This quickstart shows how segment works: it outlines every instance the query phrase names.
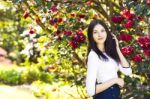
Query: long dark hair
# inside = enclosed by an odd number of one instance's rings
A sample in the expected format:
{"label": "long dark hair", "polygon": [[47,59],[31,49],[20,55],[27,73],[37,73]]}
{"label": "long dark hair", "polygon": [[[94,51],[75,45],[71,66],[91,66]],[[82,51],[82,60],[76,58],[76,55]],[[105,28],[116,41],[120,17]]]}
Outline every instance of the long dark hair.
{"label": "long dark hair", "polygon": [[92,20],[88,27],[87,36],[88,34],[88,48],[87,57],[88,55],[91,50],[91,49],[95,51],[99,57],[101,59],[105,61],[109,61],[108,60],[107,56],[102,53],[98,48],[96,42],[94,40],[93,35],[93,31],[94,27],[98,24],[102,25],[104,27],[107,34],[107,36],[106,40],[104,44],[106,54],[112,58],[117,62],[121,61],[120,60],[116,49],[116,44],[114,39],[112,39],[112,36],[107,26],[103,21],[97,19],[93,19],[95,20]]}

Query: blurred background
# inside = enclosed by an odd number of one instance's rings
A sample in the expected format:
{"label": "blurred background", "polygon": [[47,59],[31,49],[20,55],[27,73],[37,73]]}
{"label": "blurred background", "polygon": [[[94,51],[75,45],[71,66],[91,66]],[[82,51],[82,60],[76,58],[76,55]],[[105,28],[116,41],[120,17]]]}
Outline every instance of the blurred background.
{"label": "blurred background", "polygon": [[133,70],[133,75],[127,77],[120,73],[118,74],[126,81],[125,88],[121,90],[121,95],[122,99],[150,99],[150,0],[1,0],[0,3],[0,97],[3,99],[93,99],[87,95],[85,86],[86,70],[87,46],[87,26],[92,19],[101,19],[107,24],[111,32],[115,34],[119,41],[120,49],[129,62]]}

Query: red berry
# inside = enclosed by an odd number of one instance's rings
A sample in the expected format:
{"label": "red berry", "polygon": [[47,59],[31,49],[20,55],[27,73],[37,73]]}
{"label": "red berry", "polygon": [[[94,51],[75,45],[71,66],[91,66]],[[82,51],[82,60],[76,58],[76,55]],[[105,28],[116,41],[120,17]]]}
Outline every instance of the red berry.
{"label": "red berry", "polygon": [[60,23],[64,20],[62,18],[58,18],[58,23]]}
{"label": "red berry", "polygon": [[25,19],[30,15],[29,12],[25,11],[23,15],[23,16]]}
{"label": "red berry", "polygon": [[35,32],[32,28],[29,32],[29,34],[34,34]]}
{"label": "red berry", "polygon": [[77,15],[74,13],[69,14],[73,17],[75,17]]}
{"label": "red berry", "polygon": [[79,18],[84,18],[86,16],[83,14],[79,14]]}

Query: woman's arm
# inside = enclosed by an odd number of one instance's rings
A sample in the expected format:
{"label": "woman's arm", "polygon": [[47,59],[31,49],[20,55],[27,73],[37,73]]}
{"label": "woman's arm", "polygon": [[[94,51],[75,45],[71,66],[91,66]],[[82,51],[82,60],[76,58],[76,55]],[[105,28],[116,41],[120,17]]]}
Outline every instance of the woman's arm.
{"label": "woman's arm", "polygon": [[96,82],[97,72],[99,63],[99,59],[95,52],[91,51],[88,56],[87,67],[86,82],[86,87],[88,95],[91,96],[95,95],[96,91],[95,93],[96,89],[96,85],[95,87]]}
{"label": "woman's arm", "polygon": [[113,38],[114,40],[115,38],[116,44],[116,49],[120,60],[121,66],[122,66],[126,68],[130,67],[129,64],[126,59],[123,55],[119,47],[119,45],[118,40],[114,34],[112,34]]}
{"label": "woman's arm", "polygon": [[123,55],[119,47],[119,45],[118,40],[114,34],[112,34],[113,38],[114,40],[115,38],[116,44],[116,48],[120,61],[119,66],[119,70],[126,75],[131,75],[132,74],[132,70],[129,64],[126,59]]}
{"label": "woman's arm", "polygon": [[131,67],[129,65],[129,64],[126,59],[121,52],[119,47],[117,47],[117,52],[120,59],[120,63],[122,67],[123,66],[125,68]]}
{"label": "woman's arm", "polygon": [[121,87],[125,86],[124,85],[124,80],[120,78],[116,78],[112,79],[102,84],[100,84],[96,85],[96,94],[101,92],[107,89],[112,86],[112,85],[117,84]]}

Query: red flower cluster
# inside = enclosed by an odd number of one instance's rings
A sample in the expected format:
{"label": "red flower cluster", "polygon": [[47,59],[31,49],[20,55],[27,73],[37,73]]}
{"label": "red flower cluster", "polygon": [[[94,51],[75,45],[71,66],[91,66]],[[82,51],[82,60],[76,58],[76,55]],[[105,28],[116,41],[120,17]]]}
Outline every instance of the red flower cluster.
{"label": "red flower cluster", "polygon": [[131,13],[131,11],[127,9],[124,9],[121,13],[121,14],[127,21],[124,26],[125,26],[126,29],[128,29],[132,28],[134,24],[133,19],[136,18],[135,14]]}
{"label": "red flower cluster", "polygon": [[77,17],[81,19],[81,18],[85,18],[86,15],[84,14],[82,14],[70,13],[70,16],[73,17]]}
{"label": "red flower cluster", "polygon": [[64,33],[64,35],[69,36],[73,33],[72,32],[68,30],[65,30]]}
{"label": "red flower cluster", "polygon": [[142,60],[142,56],[138,54],[136,55],[131,59],[136,62],[141,62]]}
{"label": "red flower cluster", "polygon": [[127,19],[128,20],[132,20],[135,16],[135,14],[131,13],[128,9],[124,9],[121,13],[123,17]]}
{"label": "red flower cluster", "polygon": [[121,16],[114,16],[111,18],[112,22],[117,23],[121,23],[122,22],[124,18]]}
{"label": "red flower cluster", "polygon": [[133,19],[142,20],[142,19],[139,15],[138,17],[133,13],[131,13],[131,11],[127,9],[125,9],[119,13],[121,13],[121,15],[115,16],[114,16],[111,18],[112,22],[116,23],[120,23],[125,19],[126,19],[126,23],[124,25],[126,29],[128,29],[132,28],[134,24]]}
{"label": "red flower cluster", "polygon": [[52,18],[54,19],[50,19],[49,22],[52,26],[53,25],[56,23],[60,23],[64,20],[61,18]]}
{"label": "red flower cluster", "polygon": [[130,20],[126,22],[125,27],[127,29],[128,29],[132,28],[134,24],[133,21]]}
{"label": "red flower cluster", "polygon": [[77,34],[73,36],[73,41],[81,43],[85,41],[85,35],[84,37],[83,32],[80,31],[76,33]]}
{"label": "red flower cluster", "polygon": [[58,10],[56,6],[52,6],[49,10],[49,14],[51,12],[57,12]]}
{"label": "red flower cluster", "polygon": [[143,49],[144,50],[150,49],[150,37],[146,36],[143,36],[138,38],[137,42]]}
{"label": "red flower cluster", "polygon": [[150,49],[148,50],[144,50],[144,53],[145,55],[150,57]]}
{"label": "red flower cluster", "polygon": [[78,47],[79,43],[83,43],[85,41],[85,37],[82,31],[78,31],[80,32],[76,32],[76,34],[74,36],[73,34],[72,41],[69,42],[69,45],[74,49]]}
{"label": "red flower cluster", "polygon": [[78,46],[77,42],[71,41],[69,41],[69,45],[74,49],[78,47]]}
{"label": "red flower cluster", "polygon": [[124,34],[121,33],[118,37],[118,39],[124,41],[128,42],[132,40],[132,36],[128,34],[122,33]]}
{"label": "red flower cluster", "polygon": [[137,43],[141,46],[144,51],[144,53],[146,56],[150,56],[150,37],[146,36],[141,36],[143,37],[139,37],[137,41]]}
{"label": "red flower cluster", "polygon": [[133,47],[129,46],[125,46],[121,48],[121,53],[122,51],[123,55],[130,55],[133,51],[134,50]]}

